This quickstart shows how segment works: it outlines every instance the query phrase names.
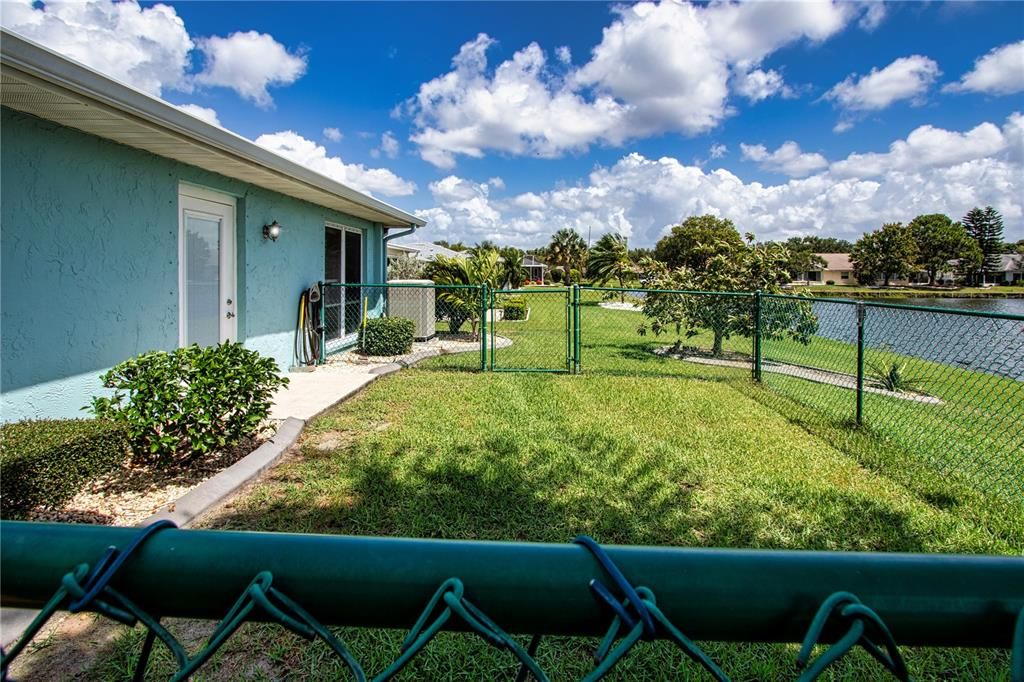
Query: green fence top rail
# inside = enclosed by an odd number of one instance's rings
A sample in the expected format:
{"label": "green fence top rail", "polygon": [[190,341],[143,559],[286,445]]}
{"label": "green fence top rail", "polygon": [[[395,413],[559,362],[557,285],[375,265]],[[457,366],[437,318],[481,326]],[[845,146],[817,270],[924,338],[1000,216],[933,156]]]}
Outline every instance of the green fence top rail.
{"label": "green fence top rail", "polygon": [[[271,571],[275,586],[325,624],[396,628],[409,628],[438,586],[453,577],[461,580],[472,603],[510,633],[596,635],[608,629],[610,611],[591,594],[590,581],[607,577],[593,555],[579,545],[431,540],[170,529],[151,536],[111,583],[144,610],[169,617],[220,619],[259,571]],[[821,603],[837,591],[852,592],[883,619],[901,645],[1010,647],[1015,618],[1024,607],[1024,558],[839,552],[734,550],[609,546],[604,549],[632,585],[648,587],[664,615],[691,638],[705,640],[800,642]],[[1,598],[5,607],[41,608],[77,563],[95,563],[109,546],[124,547],[136,537],[139,529],[7,521],[0,523],[3,540]],[[836,629],[828,629],[824,639],[836,636]],[[446,627],[465,628],[454,619]]]}
{"label": "green fence top rail", "polygon": [[994,319],[1002,319],[1018,321],[1024,321],[1024,314],[969,310],[956,308],[943,308],[905,304],[886,303],[868,300],[857,300],[811,296],[802,296],[775,294],[763,294],[767,297],[792,300],[834,303],[849,305],[861,305],[867,308],[882,308],[923,312]]}
{"label": "green fence top rail", "polygon": [[348,287],[353,288],[357,287],[374,288],[401,288],[424,289],[480,289],[482,285],[464,284],[451,284],[417,283],[406,282],[398,283],[376,283],[322,282],[321,285],[327,287]]}
{"label": "green fence top rail", "polygon": [[623,293],[666,294],[694,295],[707,296],[739,297],[752,298],[755,292],[710,291],[659,289],[636,287],[631,288],[605,287],[580,286],[580,291],[593,291]]}

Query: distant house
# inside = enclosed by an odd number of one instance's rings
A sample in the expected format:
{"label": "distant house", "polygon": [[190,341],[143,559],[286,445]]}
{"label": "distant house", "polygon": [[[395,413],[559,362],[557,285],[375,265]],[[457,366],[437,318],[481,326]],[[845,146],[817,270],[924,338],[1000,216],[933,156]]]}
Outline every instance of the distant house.
{"label": "distant house", "polygon": [[[302,291],[320,281],[354,282],[383,280],[386,242],[396,233],[410,234],[425,221],[271,152],[243,138],[4,30],[0,35],[2,138],[0,149],[0,232],[2,319],[0,342],[0,415],[4,421],[81,416],[81,408],[102,391],[99,375],[114,365],[143,352],[235,340],[274,359],[283,371],[295,364],[296,311]],[[322,303],[340,312],[328,316],[327,337],[354,343],[359,319],[360,291],[333,288]]]}
{"label": "distant house", "polygon": [[523,259],[523,267],[527,272],[527,279],[531,281],[538,281],[543,282],[547,266],[532,255],[526,254]]}
{"label": "distant house", "polygon": [[438,256],[462,259],[470,257],[467,251],[456,251],[436,244],[425,242],[389,242],[388,247],[388,258],[391,259],[406,255],[410,256],[421,262],[429,262]]}
{"label": "distant house", "polygon": [[815,255],[825,261],[825,267],[799,273],[794,277],[793,284],[820,284],[830,282],[837,284],[855,284],[857,280],[854,274],[853,266],[848,253],[816,253]]}
{"label": "distant house", "polygon": [[993,275],[993,281],[997,283],[1020,283],[1024,282],[1024,254],[1000,254],[999,259],[999,263]]}

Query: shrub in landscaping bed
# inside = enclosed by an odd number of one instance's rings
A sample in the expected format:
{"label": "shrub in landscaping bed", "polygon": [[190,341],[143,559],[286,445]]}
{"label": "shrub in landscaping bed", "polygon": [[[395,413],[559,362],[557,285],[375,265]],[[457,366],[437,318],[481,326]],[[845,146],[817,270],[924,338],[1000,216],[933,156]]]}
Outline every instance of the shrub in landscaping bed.
{"label": "shrub in landscaping bed", "polygon": [[503,320],[525,320],[527,308],[525,298],[520,296],[506,298],[503,303]]}
{"label": "shrub in landscaping bed", "polygon": [[366,321],[362,337],[362,347],[365,354],[372,356],[388,356],[405,354],[411,351],[414,337],[415,325],[413,321],[409,319],[393,317],[383,317]]}
{"label": "shrub in landscaping bed", "polygon": [[104,386],[114,390],[112,397],[94,397],[92,407],[95,414],[122,424],[127,430],[134,460],[161,465],[185,462],[202,455],[233,446],[246,437],[255,435],[269,413],[275,391],[289,381],[279,376],[276,362],[244,347],[239,343],[225,343],[201,349],[195,345],[170,352],[158,351],[146,353],[117,365],[102,377]]}
{"label": "shrub in landscaping bed", "polygon": [[109,420],[76,419],[26,421],[0,426],[0,497],[3,515],[17,514],[38,505],[56,506],[73,497],[84,483],[115,469],[124,462],[128,449],[127,432],[122,426]]}

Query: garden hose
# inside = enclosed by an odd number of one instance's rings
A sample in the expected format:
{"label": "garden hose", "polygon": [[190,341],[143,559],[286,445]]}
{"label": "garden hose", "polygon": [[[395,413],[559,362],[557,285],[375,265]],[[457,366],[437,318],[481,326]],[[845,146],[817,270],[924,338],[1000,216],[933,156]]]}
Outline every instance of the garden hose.
{"label": "garden hose", "polygon": [[318,286],[314,284],[310,289],[304,291],[300,294],[294,348],[296,362],[300,365],[309,366],[318,364],[320,357],[320,339],[319,316],[320,292]]}

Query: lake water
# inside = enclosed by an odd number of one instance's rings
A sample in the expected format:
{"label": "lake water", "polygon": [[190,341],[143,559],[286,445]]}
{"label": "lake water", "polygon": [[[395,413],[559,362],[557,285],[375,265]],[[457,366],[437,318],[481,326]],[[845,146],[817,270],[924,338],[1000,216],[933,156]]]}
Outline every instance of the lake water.
{"label": "lake water", "polygon": [[[867,346],[874,349],[887,348],[896,353],[994,374],[1024,381],[1024,321],[958,315],[944,311],[953,309],[1002,313],[1024,314],[1024,299],[987,299],[914,298],[910,299],[885,299],[886,303],[934,308],[935,312],[868,306],[865,315],[865,338]],[[856,306],[818,301],[812,304],[819,318],[819,335],[853,344],[857,341]]]}

